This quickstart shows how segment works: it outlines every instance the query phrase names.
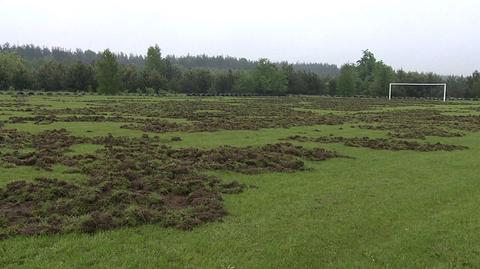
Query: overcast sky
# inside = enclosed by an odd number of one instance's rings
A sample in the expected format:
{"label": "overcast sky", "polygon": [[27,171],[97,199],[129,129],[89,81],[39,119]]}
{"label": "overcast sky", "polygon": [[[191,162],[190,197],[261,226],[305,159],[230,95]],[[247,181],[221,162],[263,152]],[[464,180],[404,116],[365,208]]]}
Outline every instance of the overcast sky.
{"label": "overcast sky", "polygon": [[186,55],[191,54],[226,55],[255,59],[266,57],[274,61],[287,60],[291,62],[325,62],[339,64],[356,61],[361,55],[361,50],[370,49],[380,59],[398,69],[436,72],[443,74],[469,74],[476,69],[480,69],[480,0],[401,0],[395,1],[381,0],[279,1],[244,0],[240,1],[194,0],[149,1],[143,0],[130,1],[108,0],[59,1],[47,0],[38,1],[0,0],[0,43],[29,44],[100,50],[107,48],[117,52],[145,54],[148,45],[159,44],[164,54]]}

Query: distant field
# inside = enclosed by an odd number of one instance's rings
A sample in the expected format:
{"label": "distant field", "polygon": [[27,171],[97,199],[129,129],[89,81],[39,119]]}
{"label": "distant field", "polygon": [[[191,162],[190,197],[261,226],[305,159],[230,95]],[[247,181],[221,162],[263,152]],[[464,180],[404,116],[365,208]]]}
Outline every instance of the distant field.
{"label": "distant field", "polygon": [[19,97],[0,95],[0,268],[378,268],[480,268],[480,166],[480,102],[392,101],[368,99],[304,97],[240,98],[61,96],[41,96]]}

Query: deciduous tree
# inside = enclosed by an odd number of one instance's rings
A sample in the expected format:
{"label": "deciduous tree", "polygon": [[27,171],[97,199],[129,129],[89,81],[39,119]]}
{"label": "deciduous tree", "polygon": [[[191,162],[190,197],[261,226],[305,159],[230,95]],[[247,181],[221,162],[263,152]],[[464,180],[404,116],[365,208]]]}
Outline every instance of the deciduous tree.
{"label": "deciduous tree", "polygon": [[341,95],[342,96],[353,96],[355,93],[356,88],[357,76],[355,68],[355,66],[351,64],[346,64],[342,66],[340,70],[340,74],[337,80],[337,94]]}

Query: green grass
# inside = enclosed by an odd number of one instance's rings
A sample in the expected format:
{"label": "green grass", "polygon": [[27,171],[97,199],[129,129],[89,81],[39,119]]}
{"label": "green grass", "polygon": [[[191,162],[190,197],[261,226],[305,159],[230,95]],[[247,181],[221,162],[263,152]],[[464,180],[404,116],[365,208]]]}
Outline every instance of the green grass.
{"label": "green grass", "polygon": [[68,180],[74,182],[80,181],[85,179],[85,176],[81,174],[73,174],[68,172],[68,167],[61,165],[55,165],[52,169],[52,171],[47,171],[32,167],[28,166],[19,166],[11,168],[0,167],[0,187],[2,187],[13,181],[20,180],[30,181],[38,177],[47,177]]}
{"label": "green grass", "polygon": [[[326,144],[321,146],[354,158],[340,158],[319,162],[307,162],[308,171],[293,173],[271,173],[256,175],[248,175],[226,172],[217,172],[222,178],[255,185],[239,195],[226,195],[225,202],[229,215],[220,222],[203,225],[191,231],[168,229],[153,225],[102,232],[93,235],[77,234],[31,237],[16,237],[0,241],[0,268],[290,268],[480,268],[480,213],[478,206],[480,199],[480,186],[478,160],[480,153],[480,134],[469,134],[460,138],[428,138],[427,141],[467,145],[469,150],[446,152],[383,151],[348,147],[338,144]],[[347,124],[343,126],[315,126],[284,129],[265,129],[257,131],[222,131],[210,133],[161,133],[160,137],[182,136],[181,142],[169,142],[172,146],[209,148],[224,145],[242,146],[275,143],[277,139],[296,134],[382,137],[386,133],[352,128]],[[55,123],[51,125],[27,124],[6,125],[31,132],[63,127],[78,135],[99,135],[111,132],[116,135],[141,135],[141,132],[121,128],[115,123]],[[17,167],[12,169],[0,168],[0,185],[10,180],[29,179],[46,173],[33,168]],[[71,148],[76,153],[87,153],[95,150],[97,145],[81,144]],[[58,177],[67,177],[62,167],[56,167],[51,175]],[[54,101],[43,99],[39,103],[47,102],[57,107]],[[319,146],[314,143],[301,143],[307,146]],[[73,97],[60,98],[70,102]]]}

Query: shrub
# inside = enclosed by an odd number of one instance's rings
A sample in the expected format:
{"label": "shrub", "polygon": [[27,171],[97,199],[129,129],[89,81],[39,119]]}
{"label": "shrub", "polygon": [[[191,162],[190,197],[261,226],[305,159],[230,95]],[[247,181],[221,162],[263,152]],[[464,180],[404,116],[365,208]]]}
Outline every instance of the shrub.
{"label": "shrub", "polygon": [[148,96],[154,96],[156,94],[156,90],[152,88],[146,88],[145,90],[145,94]]}

